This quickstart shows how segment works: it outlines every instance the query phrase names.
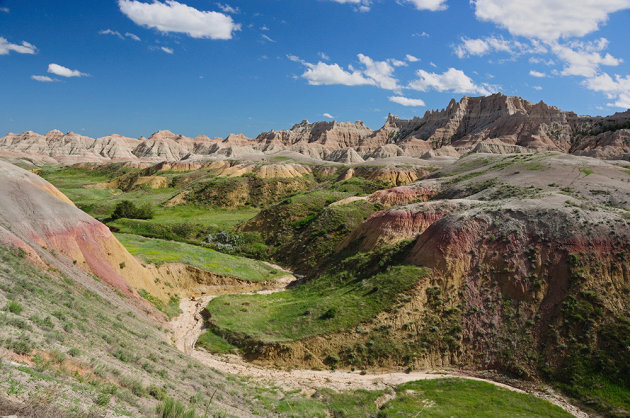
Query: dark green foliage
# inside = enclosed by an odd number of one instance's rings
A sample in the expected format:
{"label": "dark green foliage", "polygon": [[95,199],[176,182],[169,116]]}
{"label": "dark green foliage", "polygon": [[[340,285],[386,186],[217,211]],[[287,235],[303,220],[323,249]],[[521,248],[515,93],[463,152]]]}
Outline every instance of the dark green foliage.
{"label": "dark green foliage", "polygon": [[321,319],[330,319],[334,318],[337,314],[338,310],[338,308],[334,306],[327,310],[321,317]]}
{"label": "dark green foliage", "polygon": [[16,301],[9,301],[5,307],[4,309],[14,314],[19,315],[23,310],[23,306]]}
{"label": "dark green foliage", "polygon": [[135,204],[128,200],[123,200],[116,205],[111,215],[111,219],[114,220],[122,218],[133,219],[144,219],[144,220],[153,218],[153,211],[152,206],[148,203],[136,208]]}

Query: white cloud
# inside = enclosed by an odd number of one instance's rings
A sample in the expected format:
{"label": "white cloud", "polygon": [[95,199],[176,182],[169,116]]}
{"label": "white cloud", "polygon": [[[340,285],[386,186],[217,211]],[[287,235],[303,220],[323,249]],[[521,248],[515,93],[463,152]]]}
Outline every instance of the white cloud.
{"label": "white cloud", "polygon": [[420,33],[417,32],[412,34],[412,37],[427,38],[431,37],[430,36],[430,34],[424,31]]}
{"label": "white cloud", "polygon": [[392,77],[395,68],[386,61],[375,61],[363,54],[358,54],[359,61],[367,68],[363,72],[365,76],[374,81],[377,86],[387,90],[399,90],[398,81]]}
{"label": "white cloud", "polygon": [[392,59],[387,60],[395,67],[399,67],[408,66],[407,62],[401,60],[395,59],[392,58]]}
{"label": "white cloud", "polygon": [[9,13],[10,13],[10,9],[6,7],[1,7],[0,10],[0,12]]}
{"label": "white cloud", "polygon": [[532,88],[538,91],[544,90],[543,89],[543,87],[541,86],[532,86]]}
{"label": "white cloud", "polygon": [[160,48],[162,51],[168,54],[173,54],[174,52],[175,51],[171,48],[165,47],[164,46]]}
{"label": "white cloud", "polygon": [[403,106],[414,107],[418,107],[425,106],[425,102],[423,100],[419,99],[413,99],[401,96],[393,96],[388,99],[392,102],[399,104]]}
{"label": "white cloud", "polygon": [[347,71],[338,64],[329,64],[321,61],[316,64],[309,63],[294,55],[286,55],[289,60],[300,63],[308,68],[302,76],[312,85],[332,85],[336,84],[349,86],[366,85],[373,85],[388,90],[398,91],[400,87],[397,79],[392,76],[396,68],[387,61],[375,61],[369,57],[363,54],[357,54],[359,61],[365,67],[362,71],[349,66]]}
{"label": "white cloud", "polygon": [[307,69],[302,76],[305,79],[312,85],[344,85],[348,86],[371,85],[375,84],[373,80],[364,77],[360,71],[351,69],[347,71],[343,69],[337,64],[328,64],[321,62],[314,64],[303,62]]}
{"label": "white cloud", "polygon": [[555,61],[553,59],[549,58],[550,59],[545,59],[538,57],[530,57],[528,61],[533,64],[543,64],[549,66],[555,65]]}
{"label": "white cloud", "polygon": [[406,2],[410,3],[415,6],[416,9],[421,10],[438,11],[448,9],[446,4],[447,0],[406,0]]}
{"label": "white cloud", "polygon": [[405,59],[410,62],[416,62],[420,61],[420,59],[412,55],[408,54],[406,54]]}
{"label": "white cloud", "polygon": [[141,38],[134,34],[126,31],[125,36],[135,41],[141,41]]}
{"label": "white cloud", "polygon": [[527,0],[472,0],[475,8],[476,17],[484,21],[490,21],[506,29],[513,35],[552,41],[560,38],[581,37],[597,30],[599,26],[607,21],[608,15],[617,11],[630,8],[630,0]]}
{"label": "white cloud", "polygon": [[238,14],[240,11],[241,10],[237,7],[232,7],[231,5],[227,4],[217,3],[217,5],[221,11],[222,11],[225,13]]}
{"label": "white cloud", "polygon": [[48,72],[56,75],[69,78],[70,77],[81,77],[88,76],[88,74],[80,72],[79,70],[72,70],[66,67],[54,63],[50,63],[48,67]]}
{"label": "white cloud", "polygon": [[617,74],[613,79],[608,73],[604,73],[588,79],[582,83],[590,90],[604,93],[609,100],[614,100],[614,102],[608,103],[608,106],[614,107],[618,107],[626,109],[630,109],[630,76],[623,77]]}
{"label": "white cloud", "polygon": [[168,0],[164,3],[157,1],[150,3],[145,3],[135,0],[118,0],[119,9],[135,23],[141,26],[157,29],[162,32],[184,33],[194,38],[203,38],[227,40],[232,38],[234,32],[241,29],[241,25],[234,22],[231,16],[212,11],[201,11],[173,0]]}
{"label": "white cloud", "polygon": [[486,84],[480,85],[475,84],[463,71],[454,68],[450,68],[442,74],[436,73],[430,73],[421,69],[417,71],[418,79],[411,82],[408,87],[411,89],[421,91],[435,90],[441,92],[446,92],[489,95],[496,89],[494,87]]}
{"label": "white cloud", "polygon": [[32,75],[31,78],[32,79],[39,82],[55,82],[59,81],[59,80],[51,78],[52,77],[41,75]]}
{"label": "white cloud", "polygon": [[371,0],[331,0],[334,2],[342,4],[350,4],[354,6],[355,6],[355,10],[361,12],[366,12],[370,10],[371,2]]}
{"label": "white cloud", "polygon": [[265,40],[269,42],[275,43],[277,42],[265,34],[262,34],[261,37]]}
{"label": "white cloud", "polygon": [[601,52],[608,46],[608,42],[606,38],[602,38],[593,42],[584,42],[574,41],[567,44],[551,43],[551,49],[557,56],[561,60],[566,64],[560,74],[566,76],[575,76],[592,77],[597,74],[600,66],[616,66],[620,64],[621,60],[614,57],[608,53],[604,54]]}
{"label": "white cloud", "polygon": [[294,62],[298,62],[303,64],[306,65],[305,61],[302,60],[297,56],[289,54],[287,57],[290,61]]}
{"label": "white cloud", "polygon": [[34,54],[37,52],[37,48],[33,45],[27,42],[23,41],[22,44],[13,44],[9,42],[6,38],[0,36],[0,55],[6,55],[13,51],[14,52],[22,54]]}
{"label": "white cloud", "polygon": [[264,31],[268,31],[271,29],[268,26],[264,25],[260,27],[260,30]]}
{"label": "white cloud", "polygon": [[543,72],[539,72],[534,70],[530,70],[529,73],[529,75],[534,77],[541,78],[547,77],[547,74]]}
{"label": "white cloud", "polygon": [[524,43],[512,40],[506,40],[502,37],[490,36],[489,37],[474,39],[462,37],[460,44],[453,47],[455,53],[459,58],[463,58],[471,56],[482,56],[492,52],[501,52],[513,55],[520,55],[525,53],[538,54],[543,54],[548,52],[547,48],[540,43],[542,42],[535,40],[531,40],[529,44]]}
{"label": "white cloud", "polygon": [[124,39],[123,35],[120,32],[109,29],[105,29],[107,30],[102,30],[98,32],[101,35],[112,35],[117,37],[121,39]]}
{"label": "white cloud", "polygon": [[324,116],[326,118],[331,119],[335,119],[335,117],[329,113],[323,113],[322,116]]}
{"label": "white cloud", "polygon": [[319,52],[318,55],[321,59],[326,61],[330,60],[330,58],[327,54],[323,52]]}

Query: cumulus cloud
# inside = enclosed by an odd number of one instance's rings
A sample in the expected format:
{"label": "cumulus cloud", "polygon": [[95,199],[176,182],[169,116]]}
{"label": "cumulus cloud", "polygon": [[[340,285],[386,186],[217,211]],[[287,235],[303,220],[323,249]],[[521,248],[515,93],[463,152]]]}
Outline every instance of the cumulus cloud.
{"label": "cumulus cloud", "polygon": [[393,77],[394,68],[388,61],[375,61],[363,54],[358,54],[359,61],[366,67],[363,72],[365,76],[374,81],[375,85],[386,90],[399,90],[398,80]]}
{"label": "cumulus cloud", "polygon": [[390,60],[380,61],[376,61],[362,53],[357,55],[359,62],[365,67],[362,69],[356,69],[350,65],[347,70],[335,63],[331,64],[320,61],[316,64],[307,62],[294,55],[288,55],[287,58],[292,61],[300,63],[308,68],[301,77],[308,81],[310,85],[334,85],[334,84],[351,86],[364,85],[373,85],[388,90],[398,91],[400,87],[397,79],[393,77],[395,69]]}
{"label": "cumulus cloud", "polygon": [[608,99],[614,100],[614,102],[608,103],[608,106],[614,107],[618,107],[626,109],[630,109],[630,76],[623,77],[616,74],[614,78],[605,72],[599,75],[588,79],[582,83],[589,89],[595,91],[604,93]]}
{"label": "cumulus cloud", "polygon": [[118,0],[119,9],[135,23],[141,26],[157,29],[162,32],[184,33],[194,38],[204,38],[225,40],[232,39],[233,32],[241,30],[241,25],[234,22],[231,16],[219,12],[209,11],[201,11],[173,0],[168,0],[164,3],[157,1],[146,3],[135,0]]}
{"label": "cumulus cloud", "polygon": [[539,72],[534,70],[530,70],[529,73],[530,76],[538,78],[542,78],[547,77],[547,74],[543,72]]}
{"label": "cumulus cloud", "polygon": [[415,99],[409,98],[402,96],[391,96],[393,97],[389,97],[389,101],[399,104],[403,106],[414,107],[420,107],[425,106],[425,102],[423,100],[419,99]]}
{"label": "cumulus cloud", "polygon": [[32,79],[39,82],[55,82],[59,81],[59,80],[51,78],[52,77],[41,75],[32,75],[31,78]]}
{"label": "cumulus cloud", "polygon": [[616,66],[620,64],[621,60],[612,56],[611,54],[601,52],[608,47],[608,42],[606,38],[602,38],[593,42],[586,42],[574,41],[567,44],[562,44],[555,42],[551,44],[551,48],[558,58],[566,64],[560,74],[566,76],[575,76],[592,77],[598,73],[600,66]]}
{"label": "cumulus cloud", "polygon": [[406,60],[413,63],[413,62],[417,62],[421,60],[420,59],[412,55],[408,54],[405,55]]}
{"label": "cumulus cloud", "polygon": [[484,21],[490,21],[508,30],[511,34],[550,41],[557,40],[561,38],[582,37],[597,30],[599,26],[607,21],[609,14],[625,9],[630,8],[630,0],[574,0],[570,1],[562,0],[472,0],[475,8],[476,17]]}
{"label": "cumulus cloud", "polygon": [[424,91],[435,90],[441,92],[446,92],[470,94],[478,94],[487,95],[492,93],[495,89],[494,87],[486,84],[478,85],[473,82],[471,78],[466,75],[463,71],[453,68],[449,68],[445,73],[430,73],[421,69],[417,71],[418,78],[410,83],[408,87],[413,90]]}
{"label": "cumulus cloud", "polygon": [[11,52],[14,52],[22,54],[34,54],[37,52],[37,48],[33,45],[25,41],[20,44],[16,44],[10,43],[5,37],[0,37],[0,55],[7,55]]}
{"label": "cumulus cloud", "polygon": [[374,81],[364,77],[360,71],[351,69],[347,71],[342,68],[337,64],[330,64],[319,62],[317,64],[305,63],[304,64],[307,68],[302,77],[307,80],[310,85],[344,85],[348,86],[371,85],[375,85]]}
{"label": "cumulus cloud", "polygon": [[72,77],[81,77],[88,76],[88,74],[80,72],[79,70],[72,70],[66,67],[54,63],[50,63],[48,67],[48,72],[56,75],[69,78]]}
{"label": "cumulus cloud", "polygon": [[323,113],[322,116],[329,119],[335,119],[335,117],[329,113]]}
{"label": "cumulus cloud", "polygon": [[447,9],[447,0],[406,0],[406,2],[412,4],[416,9],[421,10],[438,11]]}

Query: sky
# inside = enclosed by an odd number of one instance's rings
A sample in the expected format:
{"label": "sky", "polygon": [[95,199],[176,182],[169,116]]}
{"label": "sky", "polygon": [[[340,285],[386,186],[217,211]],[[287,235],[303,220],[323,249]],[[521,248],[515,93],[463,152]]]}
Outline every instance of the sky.
{"label": "sky", "polygon": [[605,115],[630,109],[630,0],[227,0],[220,2],[205,0],[0,0],[0,134],[30,130],[42,133],[55,129],[99,137],[114,133],[132,137],[147,136],[162,128],[193,137],[200,134],[223,137],[238,132],[251,137],[271,129],[286,129],[303,120],[363,121],[373,129],[381,127],[389,112],[406,119],[446,107],[452,98],[502,93],[552,105],[581,114]]}

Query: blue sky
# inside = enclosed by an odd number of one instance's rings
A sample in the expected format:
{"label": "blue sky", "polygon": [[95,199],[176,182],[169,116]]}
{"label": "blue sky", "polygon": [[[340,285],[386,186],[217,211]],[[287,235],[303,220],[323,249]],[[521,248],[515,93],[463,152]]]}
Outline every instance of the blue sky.
{"label": "blue sky", "polygon": [[446,106],[451,98],[482,95],[498,91],[585,114],[609,114],[630,108],[630,0],[271,0],[229,0],[225,3],[206,0],[155,1],[149,0],[0,0],[0,134],[33,130],[42,133],[55,128],[97,137],[113,133],[136,137],[165,128],[191,137],[200,134],[223,137],[234,131],[253,136],[264,130],[287,128],[302,120],[362,120],[372,128],[380,127],[389,112],[407,118]]}

